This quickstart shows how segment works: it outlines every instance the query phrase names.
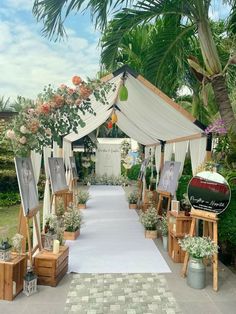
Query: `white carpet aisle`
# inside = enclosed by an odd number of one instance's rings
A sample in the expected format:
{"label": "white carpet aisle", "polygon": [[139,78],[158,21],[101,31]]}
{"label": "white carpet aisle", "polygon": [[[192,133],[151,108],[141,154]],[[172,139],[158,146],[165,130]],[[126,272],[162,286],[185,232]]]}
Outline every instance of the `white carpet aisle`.
{"label": "white carpet aisle", "polygon": [[156,246],[152,240],[145,239],[143,228],[139,221],[139,218],[135,210],[128,209],[128,205],[125,197],[125,193],[122,187],[112,186],[92,186],[89,191],[92,196],[88,203],[88,208],[83,211],[85,224],[82,227],[80,237],[75,241],[67,241],[66,244],[70,246],[69,261],[69,272],[88,273],[165,273],[171,271]]}

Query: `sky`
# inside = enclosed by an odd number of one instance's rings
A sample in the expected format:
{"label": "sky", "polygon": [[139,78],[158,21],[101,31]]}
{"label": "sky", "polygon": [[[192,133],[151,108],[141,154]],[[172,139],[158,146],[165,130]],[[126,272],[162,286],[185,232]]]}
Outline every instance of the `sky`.
{"label": "sky", "polygon": [[[70,15],[66,27],[68,38],[64,41],[58,42],[50,41],[41,34],[42,24],[37,23],[32,13],[33,0],[0,0],[0,95],[6,98],[10,97],[12,101],[19,95],[34,99],[43,90],[44,86],[51,84],[55,87],[63,83],[70,85],[72,76],[78,75],[84,78],[89,77],[95,77],[99,69],[99,61],[100,51],[98,45],[99,37],[99,33],[95,31],[89,14]],[[220,5],[219,0],[213,1],[213,8],[210,12],[210,16],[215,19],[224,18],[228,11],[228,7]]]}

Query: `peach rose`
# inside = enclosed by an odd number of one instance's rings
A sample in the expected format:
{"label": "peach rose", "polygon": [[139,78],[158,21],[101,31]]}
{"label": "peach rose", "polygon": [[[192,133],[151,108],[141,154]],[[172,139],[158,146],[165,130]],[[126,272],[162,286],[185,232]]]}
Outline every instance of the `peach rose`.
{"label": "peach rose", "polygon": [[91,95],[92,92],[87,86],[83,85],[80,87],[80,93],[82,98],[86,99],[87,98]]}
{"label": "peach rose", "polygon": [[50,113],[51,109],[51,107],[49,103],[44,103],[42,104],[38,107],[38,109],[39,113],[47,115]]}
{"label": "peach rose", "polygon": [[10,129],[6,131],[6,137],[9,139],[14,140],[16,137],[14,130]]}
{"label": "peach rose", "polygon": [[59,95],[55,95],[53,98],[53,100],[56,105],[55,107],[58,108],[62,106],[63,106],[64,102],[64,98],[63,97]]}
{"label": "peach rose", "polygon": [[25,136],[22,136],[19,140],[19,141],[22,145],[26,144],[27,140]]}
{"label": "peach rose", "polygon": [[28,126],[30,131],[33,133],[36,133],[38,131],[39,127],[39,121],[35,119],[34,119],[32,120],[31,121],[29,126]]}
{"label": "peach rose", "polygon": [[72,79],[72,83],[77,86],[78,84],[79,86],[82,82],[82,79],[78,76],[74,76]]}

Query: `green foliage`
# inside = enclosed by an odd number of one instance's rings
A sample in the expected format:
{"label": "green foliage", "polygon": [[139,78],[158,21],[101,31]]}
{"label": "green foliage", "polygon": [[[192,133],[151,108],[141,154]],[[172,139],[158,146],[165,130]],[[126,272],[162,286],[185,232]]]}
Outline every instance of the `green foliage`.
{"label": "green foliage", "polygon": [[20,204],[21,200],[19,193],[10,192],[6,192],[4,193],[0,193],[0,207],[8,207],[13,205]]}
{"label": "green foliage", "polygon": [[178,200],[184,199],[184,195],[187,191],[187,189],[190,179],[191,181],[192,176],[190,175],[182,175],[179,180],[178,188],[176,193],[177,199]]}
{"label": "green foliage", "polygon": [[82,220],[82,214],[77,209],[73,208],[68,208],[66,212],[64,214],[63,219],[64,227],[65,231],[70,232],[74,232],[81,228]]}
{"label": "green foliage", "polygon": [[140,173],[141,164],[135,164],[137,165],[133,165],[129,170],[127,174],[128,178],[131,180],[136,180],[138,179],[139,171]]}
{"label": "green foliage", "polygon": [[17,177],[16,179],[16,174],[15,170],[0,170],[0,190],[2,193],[5,192],[17,192],[19,191],[18,186]]}
{"label": "green foliage", "polygon": [[128,200],[129,204],[136,204],[138,200],[138,192],[136,191],[132,192],[128,195]]}

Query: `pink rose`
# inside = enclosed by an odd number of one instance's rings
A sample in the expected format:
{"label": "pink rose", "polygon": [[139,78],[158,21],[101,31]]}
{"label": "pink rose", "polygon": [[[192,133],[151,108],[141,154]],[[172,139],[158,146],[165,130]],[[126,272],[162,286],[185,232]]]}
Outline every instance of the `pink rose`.
{"label": "pink rose", "polygon": [[7,129],[6,136],[7,138],[13,140],[16,138],[14,130],[10,129],[8,131]]}
{"label": "pink rose", "polygon": [[19,140],[19,141],[22,145],[26,144],[27,140],[25,136],[22,136]]}

